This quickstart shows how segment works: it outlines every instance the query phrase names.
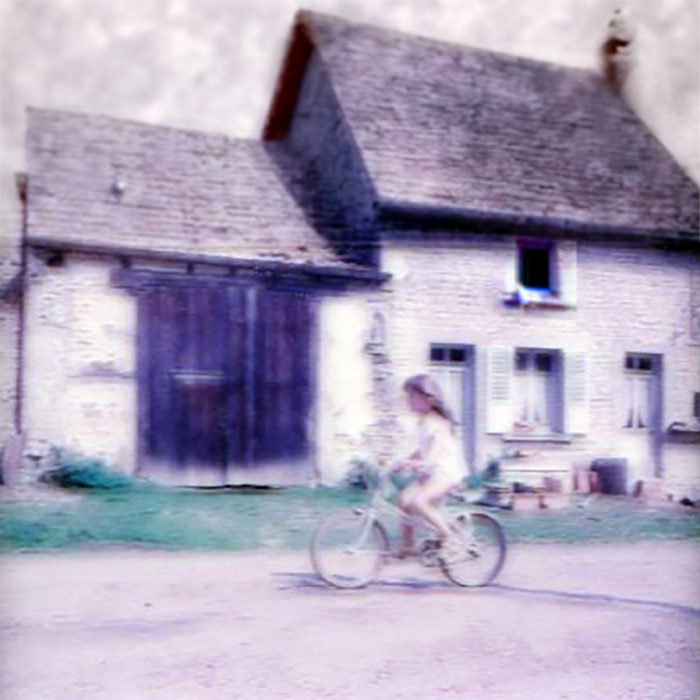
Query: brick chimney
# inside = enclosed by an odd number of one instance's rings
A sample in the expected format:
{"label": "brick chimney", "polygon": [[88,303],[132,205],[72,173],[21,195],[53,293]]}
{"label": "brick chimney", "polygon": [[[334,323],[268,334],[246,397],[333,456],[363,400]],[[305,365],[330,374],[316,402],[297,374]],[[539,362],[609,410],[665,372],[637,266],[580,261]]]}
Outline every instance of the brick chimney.
{"label": "brick chimney", "polygon": [[621,9],[616,9],[609,23],[607,33],[607,37],[600,49],[603,76],[617,94],[623,92],[625,80],[632,66],[632,46],[634,34],[628,15]]}

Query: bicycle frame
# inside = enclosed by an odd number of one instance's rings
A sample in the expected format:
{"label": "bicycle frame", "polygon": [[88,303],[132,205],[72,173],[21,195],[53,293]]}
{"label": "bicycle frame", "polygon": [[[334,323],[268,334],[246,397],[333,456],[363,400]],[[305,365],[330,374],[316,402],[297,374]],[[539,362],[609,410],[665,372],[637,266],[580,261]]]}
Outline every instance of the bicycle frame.
{"label": "bicycle frame", "polygon": [[[363,544],[366,540],[367,534],[373,522],[377,521],[381,523],[381,516],[386,515],[403,520],[407,520],[415,526],[422,527],[430,531],[433,535],[438,536],[434,528],[420,517],[407,515],[401,508],[389,499],[388,492],[392,487],[389,474],[379,474],[379,484],[372,492],[370,502],[368,506],[356,508],[355,511],[367,516],[363,530]],[[467,507],[460,509],[459,517],[465,518],[470,529],[472,522],[472,515]],[[448,494],[442,500],[439,506],[441,510],[447,511],[446,501],[451,497],[455,498],[455,494]],[[465,499],[460,499],[460,505],[468,506],[469,502]],[[453,514],[447,512],[448,519]]]}
{"label": "bicycle frame", "polygon": [[[380,568],[400,552],[387,531],[385,516],[401,520],[407,517],[391,499],[389,493],[390,479],[385,475],[380,475],[380,483],[372,490],[368,503],[353,508],[343,516],[342,512],[328,517],[319,523],[310,545],[312,563],[316,571],[324,581],[338,588],[357,588],[365,585],[376,577]],[[462,496],[458,496],[461,507],[457,511],[450,509],[445,514],[460,544],[452,545],[445,549],[433,527],[417,516],[410,519],[430,534],[417,540],[415,554],[423,566],[430,567],[439,566],[444,574],[456,585],[469,587],[487,585],[498,575],[505,557],[506,546],[502,528],[497,520],[479,510],[462,507],[472,505]],[[480,567],[478,562],[486,562],[486,568]],[[443,500],[439,506],[448,510]],[[397,558],[405,558],[402,552]],[[344,538],[343,532],[351,536]]]}

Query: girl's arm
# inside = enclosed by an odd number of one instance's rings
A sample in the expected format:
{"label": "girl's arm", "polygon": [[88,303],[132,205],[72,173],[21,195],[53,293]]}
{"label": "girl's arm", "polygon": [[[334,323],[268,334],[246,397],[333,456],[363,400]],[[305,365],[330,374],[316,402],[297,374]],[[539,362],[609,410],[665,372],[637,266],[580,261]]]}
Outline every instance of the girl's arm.
{"label": "girl's arm", "polygon": [[430,433],[422,438],[423,444],[420,446],[404,460],[395,463],[394,468],[397,471],[421,469],[430,461],[430,456],[435,440],[434,434]]}

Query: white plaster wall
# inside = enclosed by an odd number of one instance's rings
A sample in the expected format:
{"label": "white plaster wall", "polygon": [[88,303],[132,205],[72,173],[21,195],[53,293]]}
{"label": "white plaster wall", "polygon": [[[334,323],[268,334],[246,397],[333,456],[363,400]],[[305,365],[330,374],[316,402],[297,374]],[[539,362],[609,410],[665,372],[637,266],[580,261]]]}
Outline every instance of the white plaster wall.
{"label": "white plaster wall", "polygon": [[322,481],[332,483],[343,477],[352,460],[374,459],[368,444],[368,431],[376,418],[373,401],[372,364],[364,349],[372,317],[372,308],[364,294],[323,298],[319,307],[319,346],[316,423],[317,462]]}
{"label": "white plaster wall", "polygon": [[[511,241],[492,239],[445,245],[386,243],[382,264],[394,277],[387,290],[325,297],[319,301],[317,383],[314,433],[317,467],[325,483],[341,479],[352,460],[376,460],[378,441],[388,436],[397,455],[406,447],[399,440],[406,415],[400,386],[405,377],[428,369],[427,352],[430,342],[474,344],[477,349],[477,463],[482,466],[506,447],[499,436],[486,435],[486,350],[491,347],[535,346],[587,350],[590,362],[590,433],[565,446],[527,446],[550,453],[557,461],[568,464],[589,457],[624,456],[631,439],[622,430],[622,362],[626,351],[663,353],[665,425],[673,421],[691,421],[691,392],[700,390],[700,342],[690,336],[691,297],[697,300],[700,262],[690,256],[650,250],[606,247],[587,243],[569,244],[568,261],[576,266],[576,308],[564,310],[530,310],[505,308],[501,297],[511,278],[515,247]],[[103,459],[128,472],[136,465],[136,299],[110,285],[110,262],[81,256],[68,256],[63,266],[49,268],[32,258],[28,291],[25,384],[25,422],[29,432],[29,451],[41,455],[51,446],[67,447]],[[697,444],[668,443],[664,446],[666,482],[680,491],[700,482],[700,450]],[[367,351],[367,341],[374,314],[379,311],[386,319],[386,363]],[[384,375],[385,402],[378,400],[377,369]],[[647,465],[633,465],[632,478],[646,476]]]}
{"label": "white plaster wall", "polygon": [[79,256],[67,256],[63,265],[47,267],[34,257],[31,261],[26,310],[25,395],[25,421],[28,431],[28,452],[40,457],[52,447],[66,448],[91,457],[98,457],[127,472],[134,472],[136,465],[136,380],[135,364],[136,300],[124,292],[111,286],[109,278],[111,266],[108,262]]}
{"label": "white plaster wall", "polygon": [[[109,284],[113,263],[88,257],[70,255],[61,266],[49,267],[32,258],[27,303],[27,331],[25,359],[25,420],[29,434],[28,454],[44,458],[52,447],[62,447],[102,459],[127,472],[134,472],[137,454],[136,335],[136,299]],[[376,304],[366,294],[321,298],[320,302],[315,423],[316,463],[323,481],[331,483],[342,478],[353,460],[375,460],[371,435],[377,419],[373,392],[372,363],[364,348]]]}

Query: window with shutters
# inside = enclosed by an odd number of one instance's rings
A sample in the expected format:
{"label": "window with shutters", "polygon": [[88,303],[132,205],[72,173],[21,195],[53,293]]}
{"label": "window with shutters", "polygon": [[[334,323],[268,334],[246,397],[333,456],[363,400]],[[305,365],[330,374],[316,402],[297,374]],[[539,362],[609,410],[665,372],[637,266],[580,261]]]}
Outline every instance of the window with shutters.
{"label": "window with shutters", "polygon": [[514,365],[514,429],[518,431],[540,433],[550,433],[561,432],[563,423],[562,406],[562,378],[560,353],[556,350],[520,348],[515,350]]}
{"label": "window with shutters", "polygon": [[552,294],[557,292],[556,284],[555,255],[554,247],[550,244],[521,241],[518,247],[518,282],[524,288]]}
{"label": "window with shutters", "polygon": [[571,308],[575,303],[575,249],[568,245],[535,239],[522,239],[517,242],[515,264],[510,271],[507,283],[508,289],[504,300],[507,305],[529,308],[543,307],[556,308]]}
{"label": "window with shutters", "polygon": [[587,434],[589,427],[588,359],[586,351],[577,349],[566,350],[539,348],[517,348],[496,347],[488,349],[487,380],[487,432],[491,434],[501,434],[504,439],[523,440],[521,439],[568,441],[574,436]]}

